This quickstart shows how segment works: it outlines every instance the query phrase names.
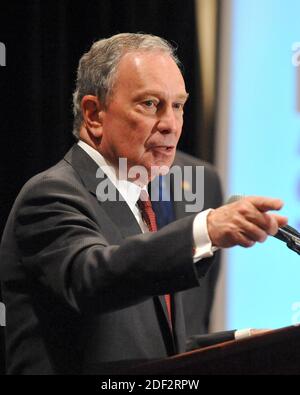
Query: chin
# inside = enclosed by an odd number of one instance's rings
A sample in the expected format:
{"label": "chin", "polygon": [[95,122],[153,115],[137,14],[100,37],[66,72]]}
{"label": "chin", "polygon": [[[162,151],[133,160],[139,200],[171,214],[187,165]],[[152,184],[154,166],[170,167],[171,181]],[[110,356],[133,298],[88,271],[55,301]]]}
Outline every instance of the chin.
{"label": "chin", "polygon": [[148,173],[152,175],[151,179],[152,178],[155,177],[159,175],[166,175],[169,171],[172,164],[172,161],[171,164],[168,160],[168,162],[164,161],[160,161],[152,164],[151,166],[147,167]]}
{"label": "chin", "polygon": [[163,167],[161,168],[166,167],[170,168],[172,165],[174,161],[174,156],[173,158],[169,158],[166,160],[162,160],[156,161],[156,166]]}

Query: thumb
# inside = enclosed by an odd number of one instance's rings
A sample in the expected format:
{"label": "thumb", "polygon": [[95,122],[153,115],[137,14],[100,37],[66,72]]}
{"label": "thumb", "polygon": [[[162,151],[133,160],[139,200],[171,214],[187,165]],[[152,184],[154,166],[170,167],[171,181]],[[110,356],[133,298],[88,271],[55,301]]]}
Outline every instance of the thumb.
{"label": "thumb", "polygon": [[288,217],[283,216],[276,214],[272,214],[274,213],[270,214],[268,215],[270,215],[277,221],[278,227],[280,227],[284,226],[288,224]]}

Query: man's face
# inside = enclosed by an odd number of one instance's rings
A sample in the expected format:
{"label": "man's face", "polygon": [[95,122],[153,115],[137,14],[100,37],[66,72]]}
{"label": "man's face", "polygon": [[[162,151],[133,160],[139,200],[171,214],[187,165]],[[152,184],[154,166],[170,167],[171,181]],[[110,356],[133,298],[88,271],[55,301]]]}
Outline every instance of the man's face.
{"label": "man's face", "polygon": [[183,108],[188,96],[185,89],[185,84],[179,68],[170,56],[161,52],[137,52],[135,53],[127,53],[120,62],[115,78],[115,82],[112,94],[108,99],[108,104],[102,115],[102,138],[99,150],[104,157],[117,167],[119,158],[127,158],[128,168],[138,165],[146,168],[149,175],[152,166],[165,166],[170,167],[173,163],[177,144],[181,134],[183,122]]}

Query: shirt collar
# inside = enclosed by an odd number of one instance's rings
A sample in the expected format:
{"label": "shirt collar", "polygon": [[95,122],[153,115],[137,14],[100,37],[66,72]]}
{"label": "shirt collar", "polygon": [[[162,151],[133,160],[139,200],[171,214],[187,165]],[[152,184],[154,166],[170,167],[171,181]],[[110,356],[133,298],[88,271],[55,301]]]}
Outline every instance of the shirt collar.
{"label": "shirt collar", "polygon": [[106,175],[110,180],[123,197],[126,202],[132,211],[139,199],[142,189],[148,193],[146,185],[142,188],[136,184],[130,181],[126,180],[119,180],[118,175],[115,168],[96,150],[92,147],[80,139],[77,144],[93,159]]}

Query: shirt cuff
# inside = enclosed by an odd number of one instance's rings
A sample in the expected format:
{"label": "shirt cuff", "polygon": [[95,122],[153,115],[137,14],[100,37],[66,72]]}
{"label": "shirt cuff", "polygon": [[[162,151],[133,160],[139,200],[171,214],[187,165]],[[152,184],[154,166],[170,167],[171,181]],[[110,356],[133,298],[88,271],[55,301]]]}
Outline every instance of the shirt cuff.
{"label": "shirt cuff", "polygon": [[213,246],[208,233],[207,226],[207,217],[210,212],[214,210],[208,209],[196,215],[193,223],[193,227],[194,247],[195,245],[193,257],[194,263],[204,258],[211,257],[218,248]]}
{"label": "shirt cuff", "polygon": [[238,330],[235,331],[235,340],[238,340],[246,338],[251,336],[251,329],[249,328],[246,329]]}

